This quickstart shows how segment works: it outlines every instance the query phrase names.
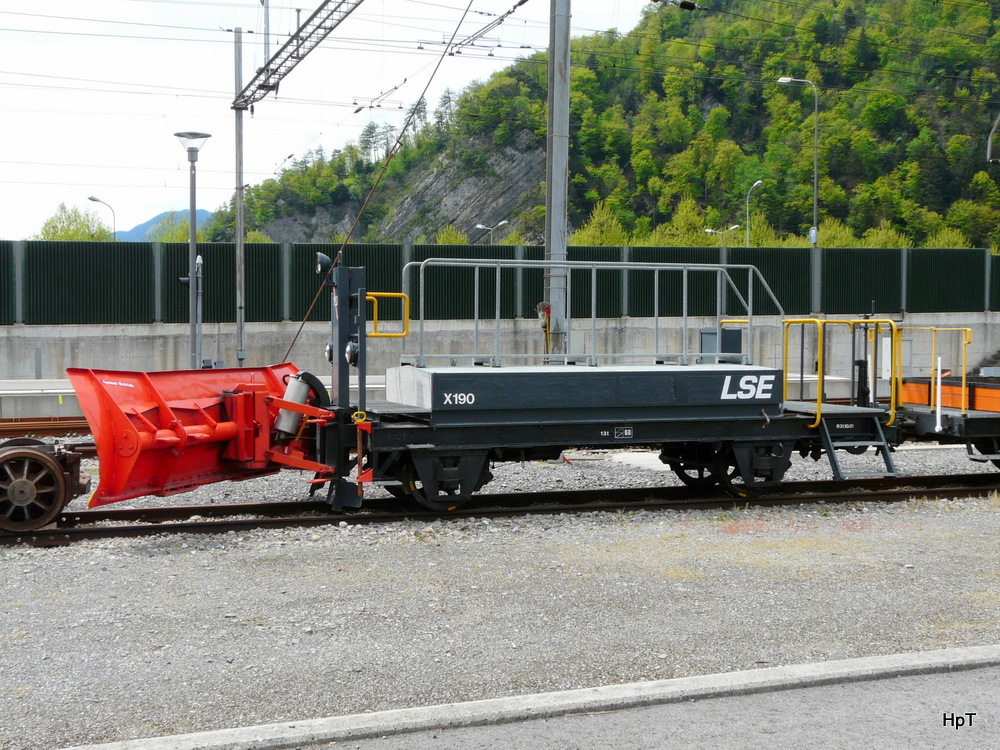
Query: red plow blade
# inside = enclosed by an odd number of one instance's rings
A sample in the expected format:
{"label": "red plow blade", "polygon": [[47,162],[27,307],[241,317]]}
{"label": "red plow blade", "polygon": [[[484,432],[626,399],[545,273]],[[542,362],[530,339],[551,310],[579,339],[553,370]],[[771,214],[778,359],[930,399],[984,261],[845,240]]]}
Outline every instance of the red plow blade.
{"label": "red plow blade", "polygon": [[92,507],[146,495],[167,495],[184,492],[215,481],[242,479],[276,472],[281,466],[270,461],[272,430],[288,378],[299,371],[292,363],[264,367],[150,372],[135,372],[71,368],[67,370],[82,409],[91,426],[100,463],[100,481],[89,502]]}

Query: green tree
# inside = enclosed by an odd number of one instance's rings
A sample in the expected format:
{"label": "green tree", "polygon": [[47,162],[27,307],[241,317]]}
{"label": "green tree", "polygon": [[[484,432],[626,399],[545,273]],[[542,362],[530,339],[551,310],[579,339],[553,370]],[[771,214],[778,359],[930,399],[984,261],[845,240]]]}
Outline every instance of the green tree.
{"label": "green tree", "polygon": [[652,246],[700,246],[712,244],[713,236],[705,233],[706,223],[705,217],[694,198],[687,196],[681,199],[673,213],[670,221],[655,228],[646,241]]}
{"label": "green tree", "polygon": [[393,125],[389,123],[385,123],[378,129],[377,142],[382,154],[382,158],[387,158],[396,140],[398,129]]}
{"label": "green tree", "polygon": [[975,247],[986,247],[996,243],[995,233],[1000,222],[1000,213],[988,206],[966,199],[959,199],[952,204],[948,211],[945,222],[947,226],[961,232]]}
{"label": "green tree", "polygon": [[922,244],[921,246],[927,248],[971,248],[971,244],[963,232],[950,227],[945,227],[929,235]]}
{"label": "green tree", "polygon": [[984,171],[980,171],[975,174],[972,179],[968,190],[969,198],[976,201],[984,204],[992,209],[1000,209],[1000,189],[992,178]]}
{"label": "green tree", "polygon": [[453,122],[454,108],[457,97],[456,93],[450,88],[446,88],[439,99],[438,107],[434,112],[435,124],[436,128],[443,133],[449,131]]}
{"label": "green tree", "polygon": [[888,138],[896,136],[909,125],[906,109],[906,99],[901,95],[894,93],[878,93],[872,94],[867,105],[863,109],[860,116],[864,125],[881,136]]}
{"label": "green tree", "polygon": [[819,243],[822,247],[831,248],[853,248],[861,245],[857,237],[852,233],[850,228],[840,220],[835,218],[824,218],[820,223],[818,234]]}
{"label": "green tree", "polygon": [[631,162],[637,185],[642,186],[647,186],[651,178],[658,176],[659,166],[648,148],[643,150],[632,155]]}
{"label": "green tree", "polygon": [[504,245],[515,246],[528,244],[527,240],[524,234],[521,230],[513,230],[501,238],[496,239],[495,245]]}
{"label": "green tree", "polygon": [[863,246],[871,248],[908,248],[913,246],[912,240],[893,227],[889,226],[872,227],[866,231],[863,236]]}
{"label": "green tree", "polygon": [[438,232],[435,238],[435,244],[446,244],[465,245],[470,244],[468,236],[456,228],[451,223]]}
{"label": "green tree", "polygon": [[426,124],[428,120],[427,103],[425,98],[421,97],[418,101],[411,105],[407,112],[408,119],[412,117],[413,122],[418,126],[422,126]]}
{"label": "green tree", "polygon": [[112,230],[101,221],[94,213],[76,208],[68,208],[64,203],[60,203],[55,214],[44,222],[38,234],[30,238],[34,240],[63,241],[114,241]]}
{"label": "green tree", "polygon": [[245,240],[246,243],[271,243],[274,241],[258,229],[254,229],[247,232]]}
{"label": "green tree", "polygon": [[624,229],[618,218],[606,202],[602,201],[593,209],[589,222],[569,236],[569,244],[581,246],[621,246],[628,245],[630,241],[628,232]]}
{"label": "green tree", "polygon": [[369,121],[362,130],[361,134],[359,135],[358,146],[361,152],[367,160],[371,162],[376,161],[377,157],[377,150],[379,135],[379,127],[374,121]]}
{"label": "green tree", "polygon": [[[187,216],[180,212],[175,211],[168,214],[149,230],[147,236],[149,241],[158,242],[189,242],[190,226]],[[196,231],[196,241],[201,242],[207,241],[204,230],[199,227]]]}
{"label": "green tree", "polygon": [[489,137],[495,147],[510,145],[524,129],[533,133],[543,131],[545,126],[545,118],[543,110],[543,100],[539,99],[530,82],[515,67],[494,75],[487,83],[472,88],[459,98],[462,114],[458,119],[464,134]]}
{"label": "green tree", "polygon": [[727,138],[726,124],[730,117],[730,112],[724,107],[714,107],[709,113],[704,126],[704,131],[718,141]]}

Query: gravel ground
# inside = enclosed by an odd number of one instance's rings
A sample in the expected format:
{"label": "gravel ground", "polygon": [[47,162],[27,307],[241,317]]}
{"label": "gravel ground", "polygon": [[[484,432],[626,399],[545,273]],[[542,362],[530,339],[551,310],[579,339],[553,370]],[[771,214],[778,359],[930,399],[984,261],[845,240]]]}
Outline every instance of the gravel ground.
{"label": "gravel ground", "polygon": [[[1000,499],[994,494],[977,500],[911,501],[886,507],[863,501],[818,507],[575,515],[503,520],[481,519],[210,535],[175,535],[83,543],[67,548],[0,548],[0,748],[32,750],[379,710],[870,655],[997,643],[1000,632]],[[571,461],[498,467],[491,490],[672,484],[672,474],[630,466],[618,453],[572,455]],[[291,471],[269,479],[201,488],[192,502],[304,496],[302,477]],[[902,474],[997,471],[968,461],[960,449],[901,450],[895,455]],[[797,462],[788,478],[830,476],[826,463]]]}

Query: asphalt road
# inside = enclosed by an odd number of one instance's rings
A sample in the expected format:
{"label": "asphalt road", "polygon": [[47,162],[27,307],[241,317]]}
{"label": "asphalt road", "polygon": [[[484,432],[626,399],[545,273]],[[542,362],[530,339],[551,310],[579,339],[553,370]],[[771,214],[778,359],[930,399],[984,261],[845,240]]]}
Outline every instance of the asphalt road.
{"label": "asphalt road", "polygon": [[360,750],[468,750],[502,748],[531,748],[535,750],[561,750],[601,748],[660,749],[794,748],[890,750],[928,748],[1000,748],[1000,667],[967,671],[776,691],[762,694],[714,698],[610,712],[578,714],[498,725],[428,731],[313,746],[317,748],[350,748]]}
{"label": "asphalt road", "polygon": [[332,750],[471,750],[502,747],[538,750],[570,750],[611,747],[635,750],[670,748],[725,750],[729,748],[784,748],[884,750],[934,748],[1000,748],[1000,645],[843,660],[513,697],[113,743],[75,750]]}

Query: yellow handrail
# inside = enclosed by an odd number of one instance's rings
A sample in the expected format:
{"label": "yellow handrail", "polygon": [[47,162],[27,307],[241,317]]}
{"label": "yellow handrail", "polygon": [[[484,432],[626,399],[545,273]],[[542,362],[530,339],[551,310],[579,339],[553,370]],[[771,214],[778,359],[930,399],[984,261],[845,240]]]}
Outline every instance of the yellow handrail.
{"label": "yellow handrail", "polygon": [[784,319],[783,400],[788,401],[789,349],[789,334],[791,325],[815,325],[817,329],[817,374],[816,419],[808,428],[817,428],[822,418],[822,411],[825,367],[824,332],[827,325],[846,325],[852,331],[856,325],[875,325],[874,329],[869,335],[879,335],[883,325],[888,327],[891,333],[890,402],[889,419],[886,424],[891,427],[895,420],[898,394],[900,385],[901,359],[899,338],[899,330],[894,320],[885,319],[822,320],[815,318]]}
{"label": "yellow handrail", "polygon": [[[784,375],[783,390],[783,401],[788,401],[788,384],[789,334],[791,325],[815,325],[817,329],[817,350],[818,354],[817,371],[816,421],[809,426],[810,430],[820,424],[822,412],[822,398],[824,391],[824,332],[826,323],[834,323],[834,321],[824,321],[814,318],[784,319],[784,346],[783,371]],[[803,363],[799,363],[801,368]]]}
{"label": "yellow handrail", "polygon": [[937,382],[940,377],[940,371],[936,368],[937,354],[937,332],[962,332],[961,367],[961,377],[962,399],[961,410],[963,415],[967,414],[969,397],[967,385],[967,347],[972,341],[972,329],[965,327],[932,327],[907,326],[900,330],[928,330],[932,332],[932,346],[930,372],[930,380],[928,406],[933,410],[936,406],[936,400]]}
{"label": "yellow handrail", "polygon": [[[373,331],[366,335],[371,338],[402,338],[409,335],[410,310],[409,297],[404,293],[370,292],[366,292],[366,300],[372,302],[373,306],[373,314],[372,318],[373,326]],[[378,303],[379,298],[397,298],[403,300],[403,311],[402,315],[403,331],[395,333],[378,333],[379,324]]]}
{"label": "yellow handrail", "polygon": [[[892,426],[895,421],[901,386],[902,375],[901,338],[900,330],[895,321],[888,319],[863,319],[851,321],[853,325],[874,323],[875,327],[868,334],[873,346],[877,336],[881,333],[883,325],[887,325],[890,331],[890,407],[889,418],[885,426]],[[873,394],[877,399],[877,393]]]}

